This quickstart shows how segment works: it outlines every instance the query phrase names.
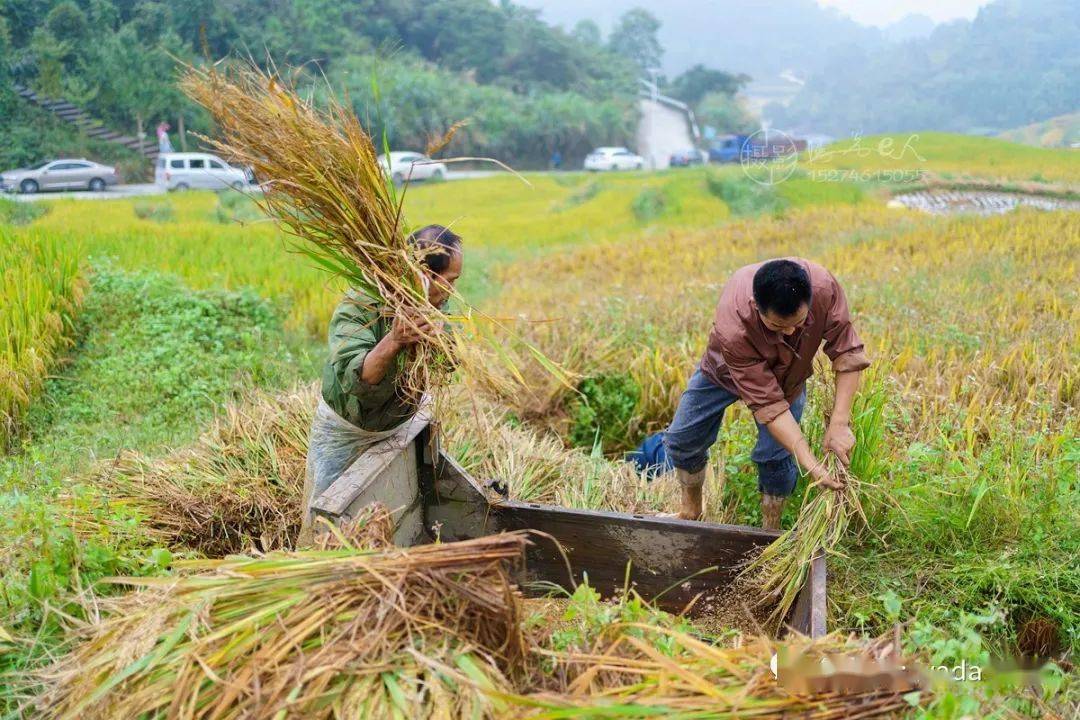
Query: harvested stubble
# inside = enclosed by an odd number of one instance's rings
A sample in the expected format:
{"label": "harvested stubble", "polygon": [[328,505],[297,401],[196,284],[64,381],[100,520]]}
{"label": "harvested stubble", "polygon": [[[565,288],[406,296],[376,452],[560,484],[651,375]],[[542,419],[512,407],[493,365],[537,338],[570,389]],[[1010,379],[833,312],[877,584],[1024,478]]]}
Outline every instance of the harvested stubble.
{"label": "harvested stubble", "polygon": [[312,386],[274,395],[259,392],[227,407],[210,428],[192,445],[161,457],[149,457],[130,451],[98,467],[87,481],[104,492],[113,504],[127,504],[144,518],[140,526],[161,542],[176,548],[196,550],[213,558],[258,548],[263,551],[292,547],[300,527],[300,500],[304,479],[308,433],[317,397]]}
{"label": "harvested stubble", "polygon": [[107,616],[83,628],[81,641],[69,654],[33,677],[42,687],[31,709],[49,719],[190,718],[406,718],[494,717],[501,702],[496,696],[511,690],[502,677],[522,664],[526,649],[520,626],[520,600],[507,575],[507,564],[519,560],[527,541],[522,534],[502,534],[459,543],[428,545],[410,549],[363,550],[346,543],[343,548],[179,563],[176,577],[119,580],[143,589],[102,604]]}

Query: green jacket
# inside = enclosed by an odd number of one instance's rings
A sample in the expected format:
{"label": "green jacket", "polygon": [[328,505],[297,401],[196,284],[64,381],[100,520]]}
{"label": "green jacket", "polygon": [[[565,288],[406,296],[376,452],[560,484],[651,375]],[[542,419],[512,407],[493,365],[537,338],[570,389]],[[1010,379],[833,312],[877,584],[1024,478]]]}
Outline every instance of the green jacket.
{"label": "green jacket", "polygon": [[418,408],[403,397],[396,382],[402,368],[401,356],[382,380],[375,385],[364,382],[360,376],[367,353],[389,332],[392,319],[384,316],[376,301],[355,291],[350,291],[336,309],[330,322],[328,336],[329,356],[322,373],[322,398],[340,416],[351,423],[368,431],[381,431],[390,429],[411,418]]}

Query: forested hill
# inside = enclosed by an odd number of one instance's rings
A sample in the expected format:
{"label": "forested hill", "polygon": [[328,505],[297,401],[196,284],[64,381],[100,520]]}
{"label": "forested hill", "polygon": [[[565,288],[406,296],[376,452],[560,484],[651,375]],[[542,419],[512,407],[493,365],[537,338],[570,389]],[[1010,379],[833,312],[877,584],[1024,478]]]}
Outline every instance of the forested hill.
{"label": "forested hill", "polygon": [[875,51],[853,47],[832,57],[827,67],[813,76],[788,109],[772,108],[766,113],[777,126],[838,134],[930,130],[982,133],[1009,129],[1080,110],[1080,3],[1075,0],[997,0],[983,7],[972,22],[959,21],[940,26],[929,36]]}
{"label": "forested hill", "polygon": [[[181,0],[0,0],[0,137],[5,136],[4,122],[17,123],[21,110],[10,90],[12,81],[24,84],[46,95],[66,97],[119,130],[133,131],[140,116],[147,129],[163,119],[174,123],[181,113],[190,129],[208,131],[207,122],[175,89],[175,56],[185,60],[241,54],[273,59],[280,65],[305,65],[313,78],[321,71],[337,91],[347,90],[362,117],[383,119],[394,146],[421,148],[428,136],[463,118],[472,121],[458,136],[452,151],[488,154],[521,162],[540,161],[556,147],[569,156],[591,144],[629,141],[636,122],[637,69],[632,59],[594,38],[583,38],[545,24],[535,12],[505,0],[495,5],[489,0]],[[16,147],[0,147],[0,157],[21,160],[47,148]],[[376,67],[383,106],[374,107],[370,72]],[[21,133],[21,143],[33,143],[32,135]]]}

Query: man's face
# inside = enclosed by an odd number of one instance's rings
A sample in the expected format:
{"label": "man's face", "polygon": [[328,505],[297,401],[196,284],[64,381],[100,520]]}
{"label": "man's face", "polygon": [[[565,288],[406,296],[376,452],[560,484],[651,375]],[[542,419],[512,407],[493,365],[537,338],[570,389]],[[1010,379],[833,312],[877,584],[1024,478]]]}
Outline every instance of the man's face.
{"label": "man's face", "polygon": [[772,310],[763,313],[759,312],[762,321],[766,328],[774,332],[779,332],[785,336],[789,336],[795,333],[806,321],[809,311],[809,305],[804,303],[793,315],[786,317],[779,316]]}
{"label": "man's face", "polygon": [[460,277],[463,267],[463,256],[460,248],[450,252],[450,262],[446,269],[439,273],[429,272],[430,282],[428,288],[428,298],[432,305],[439,307],[448,300],[456,281]]}

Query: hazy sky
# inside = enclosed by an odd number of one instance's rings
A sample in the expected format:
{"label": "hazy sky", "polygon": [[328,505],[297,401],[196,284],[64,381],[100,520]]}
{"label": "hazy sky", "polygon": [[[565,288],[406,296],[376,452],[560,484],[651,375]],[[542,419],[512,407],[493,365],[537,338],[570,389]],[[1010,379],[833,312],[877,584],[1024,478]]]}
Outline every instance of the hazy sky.
{"label": "hazy sky", "polygon": [[937,22],[941,22],[959,18],[973,18],[980,6],[987,4],[988,0],[816,0],[819,4],[836,8],[847,14],[860,23],[868,25],[885,25],[900,19],[907,14],[925,14]]}
{"label": "hazy sky", "polygon": [[[938,22],[961,18],[973,18],[980,6],[987,4],[988,0],[816,0],[822,5],[835,7],[861,23],[868,25],[885,25],[911,13],[923,13]],[[599,21],[602,27],[606,27],[628,6],[639,5],[662,17],[671,4],[665,0],[636,0],[632,2],[612,2],[608,0],[516,0],[526,6],[543,9],[547,18],[557,22],[590,17]],[[700,4],[700,10],[708,10],[711,0],[697,0],[697,3],[680,2],[676,4],[683,6]],[[753,9],[755,0],[744,0],[748,11]]]}

